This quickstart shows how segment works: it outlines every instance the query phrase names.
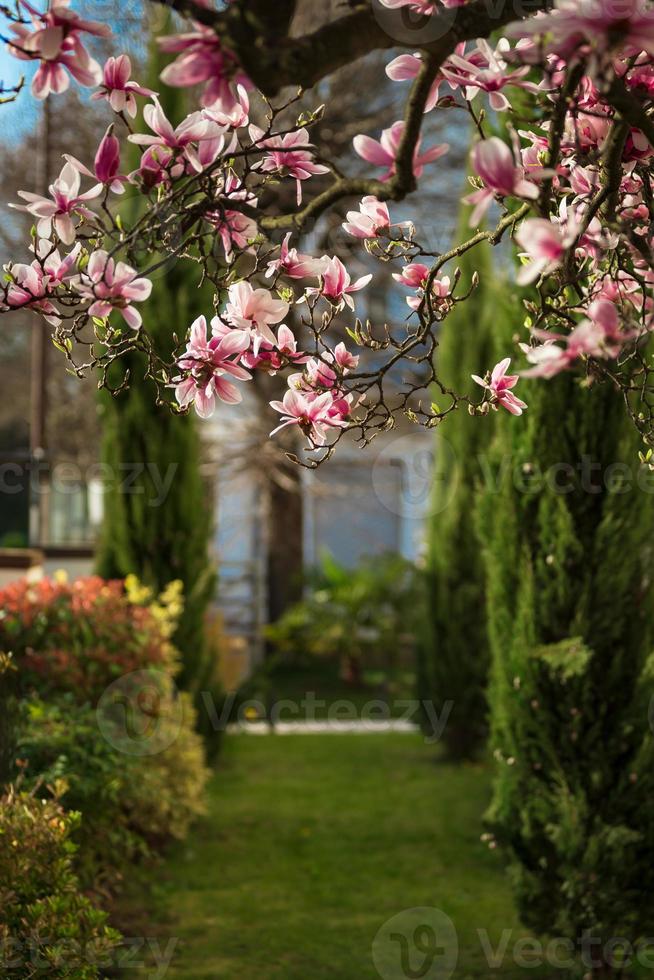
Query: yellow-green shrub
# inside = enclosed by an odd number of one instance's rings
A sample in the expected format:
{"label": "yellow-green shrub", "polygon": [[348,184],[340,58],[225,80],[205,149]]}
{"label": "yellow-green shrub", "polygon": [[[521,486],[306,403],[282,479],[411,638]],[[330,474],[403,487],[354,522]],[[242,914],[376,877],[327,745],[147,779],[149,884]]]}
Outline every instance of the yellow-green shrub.
{"label": "yellow-green shrub", "polygon": [[120,943],[120,935],[106,925],[106,915],[81,894],[73,866],[75,850],[71,837],[79,823],[80,815],[74,812],[65,812],[57,799],[41,800],[34,795],[10,788],[0,799],[0,975],[22,980],[37,976],[94,980],[102,975],[101,968],[109,964],[112,950]]}

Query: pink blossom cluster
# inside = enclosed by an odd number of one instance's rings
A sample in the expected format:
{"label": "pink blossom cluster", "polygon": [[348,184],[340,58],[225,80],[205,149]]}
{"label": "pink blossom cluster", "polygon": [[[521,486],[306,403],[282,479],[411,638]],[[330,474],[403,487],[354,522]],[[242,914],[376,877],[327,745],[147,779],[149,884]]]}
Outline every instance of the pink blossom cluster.
{"label": "pink blossom cluster", "polygon": [[20,263],[13,264],[7,267],[9,286],[7,293],[7,304],[12,309],[28,308],[41,313],[46,322],[56,327],[60,322],[58,311],[50,298],[56,295],[58,288],[73,279],[81,246],[79,242],[64,260],[57,249],[47,240],[39,239],[34,249],[37,256],[30,264]]}
{"label": "pink blossom cluster", "polygon": [[215,31],[199,23],[195,23],[193,32],[161,38],[159,42],[162,52],[177,54],[176,59],[164,69],[161,78],[165,84],[177,87],[190,87],[200,84],[204,86],[201,102],[203,107],[214,110],[222,115],[224,122],[231,121],[233,125],[243,125],[245,121],[242,117],[243,112],[247,113],[247,90],[253,86],[234,58],[223,46]]}
{"label": "pink blossom cluster", "polygon": [[[357,355],[330,339],[337,326],[359,340],[365,331],[354,313],[359,294],[371,284],[370,255],[391,263],[392,278],[409,293],[408,348],[438,337],[452,309],[463,299],[455,251],[439,256],[421,244],[419,223],[388,207],[412,188],[449,151],[449,144],[423,140],[410,113],[377,133],[353,136],[356,173],[365,162],[372,192],[351,196],[352,182],[322,156],[314,136],[319,112],[298,117],[294,125],[259,103],[253,85],[225,39],[195,20],[188,31],[159,40],[171,60],[161,74],[162,85],[202,89],[196,107],[183,118],[168,118],[157,93],[133,80],[129,56],[117,53],[101,67],[87,52],[88,38],[108,36],[106,26],[79,18],[67,0],[51,0],[45,12],[18,0],[25,17],[12,24],[8,48],[15,57],[39,62],[32,90],[39,99],[66,90],[71,75],[115,114],[90,163],[69,153],[46,194],[20,190],[17,208],[35,219],[30,260],[7,265],[2,310],[32,309],[53,325],[94,322],[104,342],[108,333],[147,330],[140,307],[150,296],[154,271],[170,259],[196,262],[215,287],[214,318],[194,321],[175,361],[173,384],[179,406],[209,417],[219,402],[236,403],[254,372],[287,373],[288,391],[271,405],[283,417],[279,428],[296,425],[313,446],[325,446],[350,424],[363,388],[357,385]],[[520,376],[548,378],[587,363],[616,361],[654,327],[654,256],[651,120],[654,107],[654,6],[647,0],[555,0],[551,10],[506,27],[506,36],[460,42],[427,81],[417,110],[460,109],[473,120],[475,137],[470,157],[470,224],[475,231],[470,246],[511,236],[520,256],[518,283],[532,299],[525,371],[509,375],[509,356],[474,381],[483,389],[483,412],[500,407],[517,416],[527,407],[514,391]],[[322,201],[343,184],[348,191],[342,227],[362,255],[311,254],[293,231],[307,228],[301,217],[324,213]],[[381,0],[382,5],[411,17],[443,17],[443,9],[465,6],[464,0]],[[142,196],[151,236],[139,240],[139,222],[127,230],[117,201],[128,186]],[[395,56],[385,70],[393,81],[414,81],[426,68],[424,50]],[[140,159],[130,174],[120,166],[126,142],[140,148]],[[390,330],[371,349],[403,348]],[[623,94],[619,113],[610,99],[616,85]],[[559,98],[573,71],[575,90]],[[270,231],[285,229],[275,245]]]}
{"label": "pink blossom cluster", "polygon": [[[202,417],[210,417],[219,401],[233,404],[241,401],[242,395],[232,380],[250,381],[252,370],[274,374],[286,367],[305,365],[303,373],[288,377],[289,392],[283,401],[286,406],[312,405],[313,421],[318,425],[303,428],[316,445],[324,445],[324,426],[340,428],[346,426],[353,399],[341,389],[340,381],[358,362],[358,357],[350,353],[342,342],[332,351],[326,350],[319,358],[300,351],[293,331],[283,322],[290,310],[289,303],[266,288],[255,288],[245,279],[230,285],[224,308],[211,320],[212,336],[208,341],[206,320],[203,316],[193,323],[187,348],[176,362],[179,373],[175,380],[176,397],[182,408],[192,404]],[[323,296],[330,304],[351,301],[348,291],[356,289],[340,260],[326,256],[321,260],[308,260],[289,247],[289,236],[285,236],[280,249],[280,257],[269,264],[269,274],[277,279],[281,270],[292,278],[318,278],[319,286],[305,288],[305,299]],[[309,416],[301,412],[293,417],[301,429]]]}
{"label": "pink blossom cluster", "polygon": [[311,356],[298,350],[296,338],[288,326],[279,322],[290,312],[288,303],[275,297],[268,289],[254,289],[246,280],[231,285],[224,310],[211,320],[211,336],[204,315],[192,324],[186,349],[176,362],[179,373],[173,382],[178,403],[183,409],[192,404],[200,417],[207,418],[213,414],[219,401],[229,404],[239,403],[244,395],[233,381],[248,381],[257,369],[273,374],[285,367],[303,366],[303,371],[288,377],[288,389],[282,401],[272,401],[270,405],[284,417],[282,423],[274,432],[289,425],[298,425],[317,447],[325,444],[328,430],[347,426],[354,397],[343,390],[343,378],[358,364],[358,357],[350,353],[341,341],[333,351],[325,350],[321,356]]}
{"label": "pink blossom cluster", "polygon": [[[357,135],[353,141],[355,151],[362,159],[376,166],[386,168],[379,180],[388,181],[395,175],[398,153],[404,133],[405,124],[401,120],[396,122],[389,128],[383,131],[379,140],[366,135]],[[417,142],[413,156],[413,173],[416,178],[420,178],[423,174],[426,165],[436,161],[449,151],[449,144],[441,144],[423,152],[421,148],[421,141]]]}
{"label": "pink blossom cluster", "polygon": [[104,320],[115,310],[119,311],[122,317],[129,327],[137,329],[141,326],[142,320],[141,313],[131,304],[147,300],[151,294],[152,282],[148,279],[139,276],[136,270],[121,261],[116,262],[106,251],[100,249],[93,252],[89,259],[87,267],[80,275],[75,285],[81,296],[90,301],[88,315]]}
{"label": "pink blossom cluster", "polygon": [[[381,4],[390,9],[398,9],[406,7],[418,15],[428,16],[434,14],[437,10],[437,5],[435,0],[380,0]],[[441,0],[442,6],[446,8],[453,8],[463,6],[468,0]]]}
{"label": "pink blossom cluster", "polygon": [[266,151],[264,157],[255,164],[255,168],[267,173],[293,177],[296,181],[298,207],[302,201],[302,182],[314,176],[328,173],[330,168],[315,162],[313,150],[309,140],[309,134],[305,128],[287,134],[267,136],[259,127],[251,125],[249,130],[252,143],[257,147]]}
{"label": "pink blossom cluster", "polygon": [[91,96],[93,101],[104,100],[108,102],[112,110],[116,113],[126,112],[133,120],[137,114],[137,104],[135,96],[139,95],[147,97],[156,96],[155,92],[131,79],[132,68],[130,58],[124,54],[118,57],[110,57],[105,64],[103,71],[102,82],[98,91]]}
{"label": "pink blossom cluster", "polygon": [[512,390],[519,381],[519,376],[506,374],[512,361],[509,357],[499,362],[485,379],[473,374],[472,379],[489,393],[491,407],[495,410],[500,406],[504,408],[511,414],[520,416],[527,407],[526,403],[516,396]]}
{"label": "pink blossom cluster", "polygon": [[38,99],[46,99],[50,93],[60,93],[69,89],[69,74],[82,86],[91,87],[98,85],[102,76],[100,65],[89,54],[84,45],[84,33],[105,38],[111,33],[110,27],[98,22],[85,20],[70,9],[70,0],[51,0],[46,11],[42,13],[27,0],[19,0],[19,7],[28,14],[31,26],[22,21],[9,25],[13,36],[8,45],[9,53],[21,60],[39,60],[39,65],[32,82],[32,93]]}
{"label": "pink blossom cluster", "polygon": [[345,344],[340,342],[333,351],[325,351],[321,357],[313,357],[307,360],[304,372],[289,377],[289,388],[282,401],[271,401],[271,407],[281,414],[281,423],[271,435],[288,426],[298,426],[314,446],[321,447],[327,443],[329,430],[346,428],[353,408],[354,396],[343,389],[342,383],[347,374],[358,365],[358,357],[348,351]]}
{"label": "pink blossom cluster", "polygon": [[406,302],[410,309],[416,311],[420,309],[425,301],[425,295],[429,288],[430,300],[432,309],[443,312],[449,308],[449,299],[451,295],[451,281],[449,275],[438,278],[433,277],[429,284],[430,270],[427,265],[417,262],[412,262],[404,267],[400,273],[393,273],[393,278],[398,282],[414,291],[413,295],[406,298]]}
{"label": "pink blossom cluster", "polygon": [[[466,41],[457,45],[453,54],[445,60],[432,86],[425,108],[426,113],[431,111],[440,103],[442,87],[446,83],[451,93],[460,92],[463,100],[471,102],[482,93],[487,94],[490,108],[503,112],[511,108],[511,103],[506,90],[510,88],[517,88],[534,94],[538,92],[537,86],[526,78],[529,72],[529,65],[524,65],[517,68],[509,63],[512,48],[507,38],[501,38],[494,49],[487,41],[481,39],[468,51]],[[392,60],[386,70],[388,77],[395,81],[414,80],[421,68],[423,61],[421,52],[412,54],[403,54]],[[445,100],[453,103],[455,95],[444,96]]]}

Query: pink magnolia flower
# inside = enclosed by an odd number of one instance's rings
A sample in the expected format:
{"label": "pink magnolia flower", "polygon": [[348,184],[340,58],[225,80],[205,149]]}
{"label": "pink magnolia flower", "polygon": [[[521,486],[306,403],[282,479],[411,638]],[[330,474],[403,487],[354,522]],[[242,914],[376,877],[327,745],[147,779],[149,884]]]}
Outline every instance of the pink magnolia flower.
{"label": "pink magnolia flower", "polygon": [[48,280],[39,264],[35,259],[31,264],[17,263],[7,267],[7,274],[11,279],[6,295],[7,306],[12,309],[30,308],[42,314],[44,319],[49,323],[55,326],[59,325],[61,321],[58,310],[48,297],[51,292],[48,286]]}
{"label": "pink magnolia flower", "polygon": [[303,391],[318,392],[329,390],[341,397],[339,386],[342,378],[358,366],[359,358],[347,350],[344,343],[340,342],[333,350],[325,350],[320,357],[305,357],[306,365],[304,374],[293,375],[289,380],[289,386]]}
{"label": "pink magnolia flower", "polygon": [[264,138],[264,131],[252,124],[249,131],[251,139],[258,149],[268,151],[263,159],[252,167],[266,173],[274,173],[295,178],[297,187],[297,205],[302,201],[302,181],[316,175],[328,173],[330,168],[314,162],[313,147],[310,142],[308,130],[304,129],[282,135],[277,134]]}
{"label": "pink magnolia flower", "polygon": [[[570,368],[575,360],[583,354],[593,354],[597,351],[601,337],[601,332],[590,321],[586,321],[574,329],[567,338],[557,334],[548,336],[546,342],[536,347],[531,348],[527,345],[523,346],[528,362],[535,366],[521,373],[521,377],[549,379]],[[563,348],[553,342],[558,339],[569,345]]]}
{"label": "pink magnolia flower", "polygon": [[128,178],[131,183],[141,183],[146,192],[155,187],[169,185],[171,180],[180,176],[185,172],[185,163],[175,164],[175,155],[173,151],[161,146],[154,146],[145,150],[141,157],[138,168],[130,173]]}
{"label": "pink magnolia flower", "polygon": [[262,340],[274,346],[277,342],[270,325],[280,323],[289,312],[289,304],[274,297],[270,291],[262,288],[254,289],[249,282],[242,280],[230,286],[228,292],[228,301],[226,305],[225,316],[229,323],[243,331],[255,332],[255,354],[257,353]]}
{"label": "pink magnolia flower", "polygon": [[560,267],[567,250],[575,236],[565,235],[560,226],[546,219],[534,218],[525,220],[516,233],[515,238],[531,261],[520,270],[517,278],[518,284],[527,284],[533,282],[544,274],[549,274]]}
{"label": "pink magnolia flower", "polygon": [[584,45],[603,52],[618,51],[625,55],[637,55],[644,51],[654,55],[654,10],[647,0],[602,0],[557,0],[554,11],[539,16],[527,23],[522,22],[511,25],[508,31],[512,36],[524,38],[532,36],[545,38],[545,51],[555,53],[567,60],[576,54]]}
{"label": "pink magnolia flower", "polygon": [[[168,185],[172,179],[177,179],[185,174],[195,174],[211,166],[226,149],[223,133],[216,136],[211,135],[197,143],[197,147],[187,143],[183,146],[174,147],[155,142],[146,149],[142,156],[137,170],[129,174],[129,179],[133,180],[138,177],[148,189],[158,185]],[[227,149],[233,149],[233,143]]]}
{"label": "pink magnolia flower", "polygon": [[193,171],[201,172],[205,166],[195,145],[203,142],[216,140],[223,135],[217,124],[205,118],[201,112],[191,113],[181,124],[174,128],[165,115],[156,97],[151,104],[146,106],[144,112],[145,121],[155,135],[139,134],[130,134],[128,140],[136,144],[146,146],[163,154],[163,160],[179,159],[188,164]]}
{"label": "pink magnolia flower", "polygon": [[595,167],[583,167],[573,163],[570,170],[569,178],[571,187],[574,192],[582,198],[591,196],[599,186],[600,176],[599,170]]}
{"label": "pink magnolia flower", "polygon": [[462,56],[456,53],[450,56],[447,65],[443,67],[443,73],[447,79],[453,83],[463,86],[466,99],[470,102],[481,90],[489,95],[489,103],[494,110],[503,111],[510,108],[510,102],[502,90],[509,86],[518,87],[533,93],[539,93],[539,87],[525,78],[530,70],[528,64],[516,69],[509,69],[503,56],[510,52],[510,45],[506,38],[501,38],[495,50],[484,39],[479,39],[477,43],[478,58]]}
{"label": "pink magnolia flower", "polygon": [[162,38],[157,42],[165,53],[177,53],[178,57],[162,71],[160,78],[167,84],[174,87],[187,87],[205,83],[201,105],[229,114],[242,105],[238,87],[251,88],[252,84],[246,74],[242,71],[233,55],[222,47],[219,37],[213,29],[194,22],[195,31]]}
{"label": "pink magnolia flower", "polygon": [[[386,74],[393,81],[415,80],[423,65],[421,53],[417,52],[413,54],[402,54],[391,61],[386,68]],[[437,75],[431,87],[425,106],[425,112],[431,112],[436,106],[440,97],[440,89],[444,81],[448,82],[450,89],[454,92],[459,86],[459,81],[448,78],[442,69]],[[465,56],[466,42],[462,42],[455,47],[455,53],[460,56]],[[452,67],[448,58],[443,64],[443,68]],[[481,61],[479,54],[472,53],[471,58]],[[462,3],[450,2],[447,6],[460,6]]]}
{"label": "pink magnolia flower", "polygon": [[[393,81],[413,80],[421,70],[423,63],[419,53],[413,54],[402,54],[391,61],[386,68],[386,74]],[[439,72],[432,86],[425,107],[425,112],[432,111],[438,102],[440,95],[440,87],[444,78]]]}
{"label": "pink magnolia flower", "polygon": [[565,247],[575,246],[577,257],[582,261],[589,259],[596,263],[603,258],[607,250],[616,248],[620,237],[609,228],[597,216],[593,217],[586,229],[582,233],[582,226],[586,213],[586,207],[585,203],[570,208],[565,198],[560,202],[558,219]]}
{"label": "pink magnolia flower", "polygon": [[611,128],[611,120],[604,107],[598,106],[589,112],[579,111],[574,119],[566,118],[566,123],[562,140],[562,151],[567,154],[572,154],[580,150],[585,153],[593,151],[602,151]]}
{"label": "pink magnolia flower", "polygon": [[391,223],[388,206],[373,196],[365,196],[359,206],[359,211],[349,211],[346,216],[347,220],[342,226],[348,233],[355,237],[365,239],[377,237],[380,231],[389,231]]}
{"label": "pink magnolia flower", "polygon": [[229,207],[229,202],[241,202],[253,208],[257,207],[258,199],[244,186],[240,182],[236,174],[230,173],[227,177],[221,198],[221,208],[205,213],[205,219],[216,228],[222,242],[227,262],[231,263],[234,258],[234,248],[243,251],[249,247],[249,242],[255,239],[258,233],[258,228],[255,219],[241,211]]}
{"label": "pink magnolia flower", "polygon": [[600,328],[603,334],[602,345],[608,357],[616,357],[625,343],[640,336],[642,331],[638,328],[630,329],[625,329],[622,321],[622,317],[615,303],[601,296],[591,304],[588,310],[588,318],[596,326]]}
{"label": "pink magnolia flower", "polygon": [[624,153],[624,161],[641,161],[649,159],[654,152],[650,144],[648,139],[642,131],[635,128],[631,128],[627,137]]}
{"label": "pink magnolia flower", "polygon": [[291,233],[289,232],[284,238],[281,244],[279,257],[269,262],[266,273],[266,278],[273,278],[279,271],[292,278],[302,278],[319,276],[325,263],[311,256],[298,253],[296,248],[289,248]]}
{"label": "pink magnolia flower", "polygon": [[[356,153],[367,161],[376,165],[387,167],[386,171],[380,179],[385,182],[394,175],[397,155],[404,131],[404,121],[397,121],[390,128],[383,131],[379,142],[366,135],[358,135],[354,138],[353,142]],[[449,151],[449,144],[441,144],[421,153],[420,148],[421,144],[419,140],[414,151],[413,172],[415,177],[420,178],[426,164],[433,162]]]}
{"label": "pink magnolia flower", "polygon": [[[449,309],[451,302],[450,298],[452,290],[451,280],[449,276],[443,276],[442,278],[433,280],[431,286],[431,307],[432,311],[443,311]],[[419,310],[423,303],[423,298],[426,287],[426,283],[422,290],[419,290],[416,296],[408,297],[406,301],[408,306],[415,311]]]}
{"label": "pink magnolia flower", "polygon": [[[629,88],[638,90],[639,94],[644,95],[650,99],[654,96],[654,66],[647,63],[648,58],[642,56],[636,63],[633,69],[622,77]],[[617,72],[621,73],[618,67]]]}
{"label": "pink magnolia flower", "polygon": [[336,364],[345,372],[355,369],[358,365],[359,361],[359,355],[354,355],[349,351],[348,351],[344,343],[340,342],[335,348],[333,353]]}
{"label": "pink magnolia flower", "polygon": [[588,319],[603,332],[602,346],[608,356],[616,356],[625,342],[639,335],[638,329],[630,331],[622,329],[621,317],[617,307],[614,303],[604,298],[600,298],[592,302],[588,310]]}
{"label": "pink magnolia flower", "polygon": [[298,362],[307,359],[303,352],[298,352],[297,347],[297,342],[295,337],[291,330],[283,324],[279,327],[276,346],[279,353],[292,360]]}
{"label": "pink magnolia flower", "polygon": [[[238,138],[234,132],[228,142],[224,131],[220,130],[215,135],[202,140],[198,143],[197,154],[197,160],[202,170],[209,168],[223,155],[228,155],[234,152],[238,145]],[[187,156],[185,171],[189,174],[193,174],[197,172],[196,165],[191,163]],[[206,119],[206,113],[203,114]]]}
{"label": "pink magnolia flower", "polygon": [[98,181],[115,193],[123,193],[127,177],[119,174],[120,158],[120,144],[117,138],[113,133],[113,126],[109,126],[97,150],[94,162],[94,173],[76,158],[69,154],[64,154],[64,158],[80,173]]}
{"label": "pink magnolia flower", "polygon": [[124,54],[117,57],[111,57],[106,61],[103,71],[103,78],[100,90],[91,96],[91,100],[107,100],[113,112],[120,113],[124,111],[132,118],[136,118],[137,106],[135,95],[150,97],[157,95],[153,90],[140,85],[135,81],[130,79],[132,68],[130,58]]}
{"label": "pink magnolia flower", "polygon": [[[401,273],[394,273],[393,278],[400,283],[416,290],[416,295],[406,298],[407,305],[414,311],[418,310],[422,305],[430,271],[429,267],[421,263],[412,263],[404,267]],[[449,276],[445,276],[440,279],[433,279],[431,286],[432,305],[438,310],[445,309],[450,305],[449,300],[451,293],[451,281]]]}
{"label": "pink magnolia flower", "polygon": [[476,173],[483,181],[486,186],[465,197],[463,203],[475,205],[470,220],[470,226],[476,226],[488,210],[496,195],[503,197],[519,197],[533,200],[538,198],[539,194],[538,188],[525,178],[523,167],[516,165],[511,149],[497,136],[477,142],[472,152],[472,164]]}
{"label": "pink magnolia flower", "polygon": [[270,402],[271,407],[282,415],[282,423],[271,432],[271,436],[290,425],[298,425],[303,433],[309,437],[316,446],[323,446],[327,441],[327,430],[331,427],[344,427],[348,424],[342,416],[333,414],[334,396],[330,390],[321,394],[303,393],[297,390],[287,390],[282,401],[274,401]]}
{"label": "pink magnolia flower", "polygon": [[342,226],[348,233],[357,238],[368,239],[377,237],[381,234],[390,235],[392,227],[406,228],[410,235],[414,227],[410,220],[397,223],[391,223],[388,206],[373,196],[365,196],[359,206],[359,211],[349,211],[346,216],[347,220]]}
{"label": "pink magnolia flower", "polygon": [[14,36],[14,41],[8,40],[9,53],[21,60],[39,60],[40,64],[32,80],[32,92],[36,99],[45,99],[51,92],[62,93],[69,87],[68,71],[81,86],[91,87],[99,84],[102,74],[99,64],[89,56],[80,37],[84,33],[105,37],[111,34],[111,28],[99,22],[85,20],[69,8],[71,0],[51,0],[46,12],[42,13],[25,0],[20,0],[20,5],[29,13],[32,23],[32,29],[25,23],[12,23],[9,29]]}
{"label": "pink magnolia flower", "polygon": [[329,352],[327,352],[322,360],[316,356],[309,359],[306,365],[305,372],[301,379],[301,387],[307,390],[319,391],[336,388],[338,381],[338,374],[331,365],[334,361],[333,356],[329,358]]}
{"label": "pink magnolia flower", "polygon": [[86,202],[98,197],[102,193],[103,185],[99,183],[80,195],[80,172],[68,161],[64,166],[59,176],[50,186],[50,198],[24,191],[18,191],[19,196],[28,203],[24,205],[8,205],[18,210],[25,211],[38,218],[37,233],[42,238],[49,238],[54,230],[62,242],[67,245],[72,244],[76,237],[76,228],[73,218],[79,216],[89,218],[93,217],[93,213],[85,206]]}
{"label": "pink magnolia flower", "polygon": [[372,279],[372,274],[364,275],[353,283],[350,275],[341,261],[338,257],[329,258],[324,256],[325,263],[321,273],[321,285],[319,289],[314,289],[307,291],[312,294],[318,293],[324,296],[334,305],[340,308],[344,303],[354,310],[354,302],[350,294],[358,291],[365,287]]}
{"label": "pink magnolia flower", "polygon": [[[625,343],[640,335],[638,330],[625,330],[621,328],[620,316],[615,304],[605,299],[598,299],[591,304],[588,311],[588,317],[583,320],[567,335],[541,330],[533,330],[533,336],[545,342],[536,347],[523,346],[527,359],[534,367],[520,373],[524,377],[549,379],[564,371],[570,369],[580,357],[611,358],[616,357]],[[558,345],[563,342],[564,348]]]}
{"label": "pink magnolia flower", "polygon": [[93,301],[88,310],[89,315],[101,318],[107,318],[113,310],[118,310],[127,324],[134,329],[138,329],[142,322],[141,314],[130,304],[144,301],[151,295],[152,285],[150,280],[139,277],[135,270],[123,262],[116,263],[105,250],[97,250],[90,257],[86,271],[82,274],[76,287],[83,297]]}
{"label": "pink magnolia flower", "polygon": [[[595,298],[608,300],[613,303],[628,303],[641,310],[644,300],[642,289],[639,283],[627,272],[623,270],[618,270],[617,275],[613,272],[597,282],[597,291]],[[652,273],[649,269],[646,276],[651,279]]]}
{"label": "pink magnolia flower", "polygon": [[411,288],[418,289],[424,289],[430,271],[429,267],[421,263],[411,263],[404,267],[401,273],[393,273],[393,279]]}
{"label": "pink magnolia flower", "polygon": [[211,107],[205,107],[204,112],[205,117],[216,122],[221,126],[234,129],[240,128],[245,126],[249,123],[250,104],[248,92],[245,86],[240,83],[236,85],[233,97],[234,101],[228,112],[216,105]]}
{"label": "pink magnolia flower", "polygon": [[51,290],[73,279],[74,271],[81,249],[81,243],[77,243],[68,255],[62,259],[58,249],[54,248],[50,240],[40,239],[35,249],[36,259],[43,270],[44,275],[48,277],[48,283]]}
{"label": "pink magnolia flower", "polygon": [[8,267],[7,272],[11,279],[6,296],[8,306],[15,309],[28,307],[42,314],[47,323],[57,326],[61,321],[59,312],[48,297],[54,295],[59,287],[72,279],[81,247],[80,243],[62,260],[59,251],[53,248],[52,243],[43,239],[38,242],[36,253],[37,257],[29,264],[15,264]]}
{"label": "pink magnolia flower", "polygon": [[206,318],[202,315],[193,322],[185,352],[177,361],[177,366],[188,375],[175,378],[175,392],[177,400],[181,407],[186,407],[193,402],[197,414],[204,419],[210,417],[215,410],[217,400],[233,405],[242,401],[242,394],[229,378],[244,381],[252,379],[250,373],[239,365],[234,358],[243,353],[249,342],[247,334],[236,330],[221,331],[209,339]]}
{"label": "pink magnolia flower", "polygon": [[282,323],[278,330],[277,339],[274,347],[263,340],[257,354],[250,350],[246,351],[240,358],[240,363],[251,370],[257,369],[265,371],[270,374],[274,374],[286,364],[298,364],[305,363],[310,359],[307,355],[297,349],[297,340],[288,326]]}
{"label": "pink magnolia flower", "polygon": [[404,7],[409,7],[417,13],[423,15],[432,15],[436,9],[436,4],[435,0],[380,0],[383,6],[392,9],[398,9]]}
{"label": "pink magnolia flower", "polygon": [[332,402],[328,409],[328,416],[332,425],[337,425],[340,427],[346,427],[349,418],[351,414],[354,398],[353,394],[345,394],[341,392],[332,392]]}
{"label": "pink magnolia flower", "polygon": [[[429,16],[436,12],[438,8],[436,0],[380,0],[383,6],[392,9],[399,9],[405,7],[409,7],[416,15]],[[468,0],[440,0],[441,5],[446,8],[454,8],[463,6]]]}
{"label": "pink magnolia flower", "polygon": [[519,379],[519,375],[506,375],[511,363],[511,358],[506,358],[497,364],[492,371],[489,378],[483,379],[476,375],[471,376],[475,382],[490,392],[492,408],[496,409],[500,405],[513,415],[520,416],[528,406],[512,392]]}

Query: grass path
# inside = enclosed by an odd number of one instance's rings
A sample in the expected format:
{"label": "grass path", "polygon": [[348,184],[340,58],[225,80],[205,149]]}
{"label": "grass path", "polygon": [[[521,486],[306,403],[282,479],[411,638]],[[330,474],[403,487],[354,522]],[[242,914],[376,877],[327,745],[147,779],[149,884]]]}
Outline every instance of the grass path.
{"label": "grass path", "polygon": [[458,979],[544,977],[542,970],[517,968],[509,952],[501,969],[489,969],[477,931],[485,929],[494,948],[505,930],[511,930],[510,948],[524,933],[518,926],[500,859],[480,842],[480,819],[489,799],[489,771],[482,765],[454,768],[439,761],[438,752],[416,735],[384,735],[230,736],[210,789],[209,812],[185,845],[175,848],[157,874],[155,913],[162,937],[180,937],[175,959],[166,980],[374,980],[379,977],[371,959],[371,946],[378,929],[389,917],[414,906],[441,908],[455,923],[459,939]]}

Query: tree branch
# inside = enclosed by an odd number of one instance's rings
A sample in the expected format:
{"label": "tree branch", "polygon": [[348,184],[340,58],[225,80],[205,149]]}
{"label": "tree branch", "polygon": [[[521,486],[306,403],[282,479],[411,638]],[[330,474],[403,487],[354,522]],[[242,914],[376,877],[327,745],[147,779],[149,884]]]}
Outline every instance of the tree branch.
{"label": "tree branch", "polygon": [[619,201],[623,172],[623,159],[626,141],[631,127],[622,118],[618,118],[612,125],[610,133],[605,146],[602,167],[602,175],[604,179],[605,203],[604,211],[605,219],[611,223],[615,218]]}
{"label": "tree branch", "polygon": [[[200,6],[193,0],[150,0],[168,6],[215,30],[226,47],[232,50],[247,73],[266,96],[273,97],[285,86],[309,88],[338,69],[374,51],[398,47],[422,50],[433,56],[435,64],[441,65],[460,42],[488,37],[512,21],[524,19],[552,5],[552,0],[475,0],[459,8],[448,8],[431,16],[428,35],[435,39],[421,44],[419,39],[402,39],[387,32],[378,19],[372,2],[362,0],[353,11],[302,37],[292,38],[269,30],[261,31],[262,17],[253,15],[251,6],[241,0],[232,3],[226,11],[219,13]],[[271,6],[278,9],[280,20],[288,19],[288,0],[274,0]]]}
{"label": "tree branch", "polygon": [[312,200],[305,208],[298,212],[274,216],[267,216],[259,220],[260,226],[264,229],[269,230],[295,228],[296,229],[305,228],[311,220],[315,220],[331,206],[343,198],[351,196],[372,195],[383,201],[391,199],[391,184],[368,178],[342,178],[334,183],[325,191]]}
{"label": "tree branch", "polygon": [[649,116],[640,102],[627,88],[621,79],[616,78],[612,83],[607,94],[608,101],[618,112],[624,120],[642,131],[653,148],[654,146],[654,120]]}
{"label": "tree branch", "polygon": [[265,217],[260,223],[262,228],[269,230],[292,227],[299,229],[306,226],[309,220],[315,220],[330,206],[345,197],[364,194],[376,196],[381,201],[400,201],[416,189],[416,180],[413,169],[414,155],[420,136],[425,107],[431,87],[438,70],[437,58],[431,54],[424,62],[413,84],[404,117],[404,131],[396,155],[394,176],[386,182],[368,178],[342,178],[308,204],[302,211],[286,215]]}

